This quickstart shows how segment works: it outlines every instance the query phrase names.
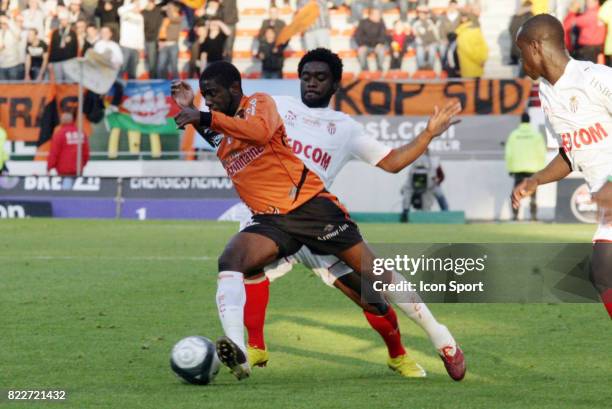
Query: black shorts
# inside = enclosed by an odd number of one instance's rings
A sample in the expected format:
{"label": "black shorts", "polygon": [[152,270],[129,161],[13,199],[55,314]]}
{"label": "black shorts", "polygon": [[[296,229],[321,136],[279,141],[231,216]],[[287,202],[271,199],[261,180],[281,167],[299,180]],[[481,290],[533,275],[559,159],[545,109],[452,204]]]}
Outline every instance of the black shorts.
{"label": "black shorts", "polygon": [[249,225],[242,230],[242,232],[256,233],[268,237],[276,243],[279,249],[279,258],[288,256],[295,253],[305,244],[313,253],[325,255],[331,254],[335,255],[363,241],[362,237],[356,224],[351,220],[349,215],[333,195],[323,192],[296,209],[286,214],[280,215],[270,214],[254,215]]}

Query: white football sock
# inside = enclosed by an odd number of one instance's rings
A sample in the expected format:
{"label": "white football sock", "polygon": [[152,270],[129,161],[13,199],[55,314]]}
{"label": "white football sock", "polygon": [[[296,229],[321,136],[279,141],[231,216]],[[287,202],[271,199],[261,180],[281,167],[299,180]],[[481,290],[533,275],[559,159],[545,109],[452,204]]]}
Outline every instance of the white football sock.
{"label": "white football sock", "polygon": [[[455,341],[446,326],[439,324],[427,306],[416,292],[406,293],[408,292],[397,292],[385,292],[385,294],[391,302],[395,304],[402,312],[423,329],[436,349],[440,349],[449,346],[456,346]],[[406,281],[402,275],[393,271],[393,283],[396,284]],[[454,355],[454,350],[449,353]]]}
{"label": "white football sock", "polygon": [[221,271],[218,276],[218,285],[216,299],[219,315],[225,335],[238,345],[246,355],[243,317],[246,298],[246,294],[244,286],[244,278],[242,273],[233,271]]}

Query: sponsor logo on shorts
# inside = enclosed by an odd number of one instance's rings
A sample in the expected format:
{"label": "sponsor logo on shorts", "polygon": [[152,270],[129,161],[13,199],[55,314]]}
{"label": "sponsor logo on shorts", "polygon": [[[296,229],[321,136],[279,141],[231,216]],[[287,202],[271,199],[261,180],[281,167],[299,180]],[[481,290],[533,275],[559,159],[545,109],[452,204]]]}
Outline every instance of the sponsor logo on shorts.
{"label": "sponsor logo on shorts", "polygon": [[[333,225],[328,225],[324,228],[324,232],[325,234],[317,237],[317,240],[322,241],[327,241],[332,239],[338,236],[349,228],[349,224],[346,223],[340,226],[338,226],[334,231],[333,229]],[[328,228],[331,226],[333,230],[328,232]]]}

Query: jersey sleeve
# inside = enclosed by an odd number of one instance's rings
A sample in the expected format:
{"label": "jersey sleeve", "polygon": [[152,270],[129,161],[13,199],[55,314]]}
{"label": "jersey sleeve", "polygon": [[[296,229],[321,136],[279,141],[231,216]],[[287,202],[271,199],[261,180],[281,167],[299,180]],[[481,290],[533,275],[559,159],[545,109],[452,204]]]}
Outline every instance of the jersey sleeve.
{"label": "jersey sleeve", "polygon": [[363,125],[355,122],[353,132],[349,140],[349,144],[348,149],[351,153],[353,157],[369,164],[375,166],[389,154],[392,149],[366,134]]}
{"label": "jersey sleeve", "polygon": [[261,145],[268,143],[282,123],[280,116],[277,111],[275,102],[271,97],[265,94],[256,94],[249,98],[244,109],[244,117],[231,117],[217,111],[212,112],[212,120],[210,128],[218,132],[252,144]]}

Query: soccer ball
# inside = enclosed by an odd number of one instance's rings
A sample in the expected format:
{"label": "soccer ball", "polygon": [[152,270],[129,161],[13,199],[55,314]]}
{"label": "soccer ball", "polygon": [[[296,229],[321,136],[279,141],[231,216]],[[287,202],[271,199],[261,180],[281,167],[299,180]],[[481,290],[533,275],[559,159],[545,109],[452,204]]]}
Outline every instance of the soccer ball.
{"label": "soccer ball", "polygon": [[220,362],[217,356],[215,346],[213,342],[207,338],[200,336],[189,336],[176,343],[172,349],[170,361],[171,367],[175,374],[183,380],[192,384],[206,385],[212,381],[219,371],[220,366]]}

